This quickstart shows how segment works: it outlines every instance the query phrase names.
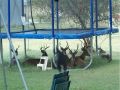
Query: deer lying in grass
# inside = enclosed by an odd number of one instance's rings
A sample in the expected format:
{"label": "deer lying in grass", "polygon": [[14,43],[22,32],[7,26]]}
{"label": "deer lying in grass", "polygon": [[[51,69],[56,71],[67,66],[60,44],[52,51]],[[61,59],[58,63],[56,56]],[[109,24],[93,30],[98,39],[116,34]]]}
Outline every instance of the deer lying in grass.
{"label": "deer lying in grass", "polygon": [[62,70],[65,71],[67,70],[67,64],[69,59],[67,53],[66,55],[66,51],[67,51],[69,47],[67,42],[67,44],[65,48],[64,48],[60,46],[60,50],[57,46],[57,68],[59,71],[60,73]]}
{"label": "deer lying in grass", "polygon": [[77,45],[77,49],[74,51],[72,51],[69,47],[69,52],[71,56],[71,58],[70,58],[73,65],[73,67],[78,66],[82,68],[84,68],[86,65],[86,61],[85,60],[86,56],[90,56],[89,49],[89,47],[87,42],[84,38],[84,47],[81,48],[82,52],[82,54],[77,56],[76,56],[78,52],[79,45]]}
{"label": "deer lying in grass", "polygon": [[81,55],[77,56],[76,56],[78,52],[78,46],[77,44],[77,49],[74,51],[73,52],[70,48],[69,50],[70,56],[71,54],[71,58],[70,58],[73,65],[73,67],[78,66],[82,68],[85,67],[86,61],[85,63],[85,58],[86,56],[90,56],[90,55],[86,47],[83,47],[81,50],[83,51]]}
{"label": "deer lying in grass", "polygon": [[[15,56],[12,49],[11,50],[12,54],[11,63],[10,61],[10,66],[13,65],[17,64],[16,63]],[[20,46],[18,44],[18,46],[15,50],[16,56],[18,56],[18,50]]]}
{"label": "deer lying in grass", "polygon": [[107,59],[109,63],[111,61],[111,57],[110,56],[106,51],[101,48],[98,48],[98,54],[103,58]]}

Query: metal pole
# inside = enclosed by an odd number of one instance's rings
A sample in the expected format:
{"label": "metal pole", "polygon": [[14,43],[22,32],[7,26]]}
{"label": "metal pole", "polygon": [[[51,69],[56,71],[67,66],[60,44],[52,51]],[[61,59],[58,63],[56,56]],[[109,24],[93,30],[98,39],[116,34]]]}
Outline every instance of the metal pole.
{"label": "metal pole", "polygon": [[90,0],[90,26],[91,30],[90,28],[92,35],[94,35],[94,20],[93,16],[94,18],[93,11],[93,0]]}
{"label": "metal pole", "polygon": [[[10,15],[11,7],[11,3],[10,5],[11,0],[8,0],[8,32],[10,35],[11,29],[11,21],[10,23],[11,19],[11,13]],[[12,56],[11,47],[9,43],[9,48],[10,58],[10,62],[11,64]]]}
{"label": "metal pole", "polygon": [[[98,0],[95,0],[95,12],[96,24],[96,32],[98,28]],[[96,46],[96,50],[98,56],[98,38],[99,37],[95,36]]]}
{"label": "metal pole", "polygon": [[[5,29],[7,33],[8,39],[9,40],[9,44],[10,44],[11,48],[12,49],[15,57],[15,58],[20,74],[21,77],[23,82],[23,84],[25,88],[25,90],[28,90],[28,88],[21,69],[22,70],[19,63],[17,55],[16,56],[15,50],[11,39],[10,34],[7,29],[8,29],[6,25],[5,20],[4,20],[4,17],[0,9],[0,15],[1,15],[1,18],[3,20],[3,24],[4,24]],[[10,25],[10,24],[9,25]],[[10,26],[9,27],[10,27]]]}
{"label": "metal pole", "polygon": [[52,19],[52,36],[54,39],[55,34],[54,36],[55,33],[54,32],[54,0],[51,0],[51,7]]}
{"label": "metal pole", "polygon": [[109,0],[109,12],[110,18],[109,16],[110,27],[109,40],[109,45],[110,57],[110,61],[112,61],[112,38],[111,40],[112,36],[111,38],[112,30],[112,0]]}
{"label": "metal pole", "polygon": [[33,26],[35,31],[35,34],[37,34],[37,30],[35,25],[33,15],[32,4],[32,0],[29,0],[30,4],[30,10],[32,23]]}
{"label": "metal pole", "polygon": [[53,62],[56,68],[55,59],[55,39],[54,26],[54,0],[51,0],[51,9],[52,17],[51,15],[52,19],[52,32],[53,44]]}
{"label": "metal pole", "polygon": [[[27,55],[26,48],[26,39],[24,39],[24,51],[25,59]],[[22,16],[24,17],[25,16],[24,9],[24,0],[22,0]],[[25,29],[24,25],[23,24],[22,27],[23,33]]]}
{"label": "metal pole", "polygon": [[[59,0],[56,0],[56,20],[57,28],[57,32],[59,32]],[[57,39],[57,43],[56,47],[58,48],[58,45],[59,39]],[[57,51],[56,50],[56,52],[57,52]]]}

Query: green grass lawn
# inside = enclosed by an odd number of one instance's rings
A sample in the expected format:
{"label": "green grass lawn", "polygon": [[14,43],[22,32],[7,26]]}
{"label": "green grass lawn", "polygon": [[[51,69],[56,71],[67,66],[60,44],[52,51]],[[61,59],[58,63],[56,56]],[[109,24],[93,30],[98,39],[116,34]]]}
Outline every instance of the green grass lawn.
{"label": "green grass lawn", "polygon": [[[120,90],[120,69],[119,71],[120,65],[120,49],[119,36],[118,37],[114,36],[112,39],[113,55],[113,60],[111,63],[107,63],[107,61],[106,60],[96,56],[94,56],[93,62],[89,69],[88,70],[74,69],[70,69],[70,79],[71,81],[70,90]],[[54,74],[58,73],[58,71],[57,70],[53,70],[41,71],[41,69],[36,67],[30,66],[22,66],[22,69],[28,86],[29,90],[50,90],[52,79]],[[8,90],[24,90],[24,88],[19,74],[17,66],[15,66],[11,68],[9,68],[7,63],[6,64],[5,68],[6,70],[7,78]],[[29,56],[39,58],[40,56],[40,47],[43,43],[46,44],[50,45],[50,47],[47,51],[50,57],[51,55],[52,57],[52,51],[51,53],[52,47],[52,40],[33,40],[33,39],[29,41],[29,48],[27,43],[27,47],[28,51],[27,53]],[[15,48],[19,45],[20,45],[19,54],[19,58],[23,60],[24,51],[23,44],[23,40],[21,39],[15,39],[13,40]],[[5,39],[4,41],[3,39],[4,58],[5,62],[9,62],[9,54],[8,41]],[[3,76],[2,67],[0,64],[0,90],[4,90],[4,85]],[[70,46],[72,49],[76,49],[77,44],[81,42],[78,40],[72,40],[74,41],[68,40],[68,42]],[[109,40],[107,39],[101,45],[104,50],[109,51]],[[102,41],[106,36],[102,37],[99,37],[99,45],[100,45]],[[62,46],[66,46],[66,40],[61,40],[61,42]]]}
{"label": "green grass lawn", "polygon": [[[119,59],[114,59],[111,63],[107,63],[106,60],[104,60],[99,57],[96,57],[95,55],[94,59],[93,64],[92,64],[90,69],[86,70],[76,69],[70,69],[70,79],[71,81],[70,90],[120,90],[119,85],[120,85],[119,80],[120,80],[119,75],[120,75],[119,70]],[[30,66],[23,66],[22,68],[29,90],[50,90],[52,79],[54,74],[59,72],[57,70],[53,70],[41,71],[41,69],[36,67]],[[9,68],[6,64],[6,70],[7,78],[8,90],[24,90],[19,73],[17,67],[15,66],[11,68]],[[3,75],[2,71],[2,67],[0,65],[0,90],[4,90]],[[113,56],[117,55],[118,54],[114,53],[115,55]]]}

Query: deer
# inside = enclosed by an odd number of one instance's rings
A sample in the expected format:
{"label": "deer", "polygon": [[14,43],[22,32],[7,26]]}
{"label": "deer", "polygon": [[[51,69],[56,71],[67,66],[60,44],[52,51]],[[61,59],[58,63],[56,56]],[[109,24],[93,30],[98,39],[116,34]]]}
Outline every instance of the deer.
{"label": "deer", "polygon": [[47,45],[43,47],[41,46],[40,50],[42,54],[42,56],[48,56],[47,52],[45,51],[50,47],[48,46]]}
{"label": "deer", "polygon": [[106,53],[105,49],[104,51],[101,47],[99,48],[98,49],[98,53],[99,55],[103,53]]}
{"label": "deer", "polygon": [[[44,60],[41,59],[41,60],[37,58],[38,59],[32,58],[33,59],[30,58],[23,62],[23,65],[26,64],[27,64],[35,66],[39,63],[42,63],[43,65],[44,61]],[[48,56],[47,52],[45,51],[50,47],[46,45],[44,45],[40,47],[41,56]]]}
{"label": "deer", "polygon": [[71,59],[70,57],[72,64],[73,67],[78,66],[82,67],[81,68],[85,67],[86,61],[85,63],[85,58],[86,56],[90,56],[89,50],[88,52],[89,47],[86,41],[87,40],[84,40],[85,44],[84,42],[84,47],[81,48],[82,52],[82,54],[77,56],[76,56],[78,52],[79,45],[77,43],[77,49],[73,51],[69,48],[69,54],[71,55]]}
{"label": "deer", "polygon": [[[45,45],[47,46],[41,46],[40,50],[42,54],[42,57],[45,56],[49,57],[48,56],[48,55],[46,51],[49,47],[50,46]],[[45,60],[41,59],[41,63],[44,63],[44,61]]]}
{"label": "deer", "polygon": [[109,63],[111,61],[111,57],[110,56],[106,51],[101,48],[98,48],[98,54],[103,58],[107,59]]}
{"label": "deer", "polygon": [[[13,65],[17,64],[16,63],[15,56],[12,49],[11,48],[12,56],[10,66]],[[20,47],[20,45],[17,45],[19,46],[15,49],[15,53],[17,57],[18,55],[18,50]]]}
{"label": "deer", "polygon": [[67,69],[67,65],[69,58],[66,52],[68,50],[69,46],[68,47],[68,42],[66,42],[67,44],[65,48],[64,49],[61,45],[59,50],[58,46],[56,49],[57,49],[57,61],[56,59],[57,64],[57,68],[59,72],[66,71]]}

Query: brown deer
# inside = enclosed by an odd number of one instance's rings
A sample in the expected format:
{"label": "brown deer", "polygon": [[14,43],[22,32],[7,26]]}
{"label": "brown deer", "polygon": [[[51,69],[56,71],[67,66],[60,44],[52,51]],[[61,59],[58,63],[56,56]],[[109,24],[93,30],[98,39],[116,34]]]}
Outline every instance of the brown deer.
{"label": "brown deer", "polygon": [[73,65],[73,67],[78,66],[82,68],[84,68],[86,64],[85,58],[86,56],[90,56],[90,54],[88,50],[89,50],[89,47],[85,39],[84,42],[84,47],[81,48],[82,52],[83,51],[81,55],[77,56],[76,56],[78,52],[78,48],[79,48],[77,44],[77,49],[74,51],[72,51],[69,47],[69,52],[71,56],[71,61]]}
{"label": "brown deer", "polygon": [[66,42],[67,44],[65,48],[64,48],[60,46],[60,50],[57,46],[57,61],[56,59],[57,63],[57,68],[59,71],[60,73],[62,70],[65,71],[67,70],[67,64],[69,59],[67,54],[66,53],[67,49],[68,51],[69,45],[68,47],[68,42]]}

